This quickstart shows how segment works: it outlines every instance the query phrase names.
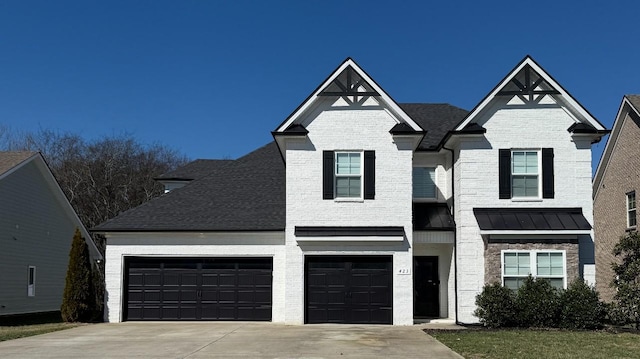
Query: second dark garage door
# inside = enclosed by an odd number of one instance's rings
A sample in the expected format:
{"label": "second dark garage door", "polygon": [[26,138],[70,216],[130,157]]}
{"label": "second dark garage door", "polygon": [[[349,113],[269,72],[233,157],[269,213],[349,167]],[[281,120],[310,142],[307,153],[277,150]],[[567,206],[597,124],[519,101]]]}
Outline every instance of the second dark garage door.
{"label": "second dark garage door", "polygon": [[124,320],[240,320],[263,321],[271,320],[272,310],[272,258],[147,258],[133,257],[126,259],[124,314]]}
{"label": "second dark garage door", "polygon": [[305,305],[306,323],[313,323],[392,324],[392,256],[307,256],[305,260]]}

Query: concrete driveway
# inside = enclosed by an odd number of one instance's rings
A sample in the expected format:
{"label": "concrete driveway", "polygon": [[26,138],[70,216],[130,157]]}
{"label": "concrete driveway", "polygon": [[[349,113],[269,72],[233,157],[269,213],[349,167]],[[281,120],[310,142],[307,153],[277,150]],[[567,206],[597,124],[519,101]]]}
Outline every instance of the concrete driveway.
{"label": "concrete driveway", "polygon": [[318,325],[290,326],[268,323],[222,322],[196,322],[180,323],[176,322],[146,323],[129,322],[114,324],[94,324],[32,337],[0,342],[0,358],[231,358],[458,358],[463,358],[423,332],[423,326],[398,327],[363,325]]}

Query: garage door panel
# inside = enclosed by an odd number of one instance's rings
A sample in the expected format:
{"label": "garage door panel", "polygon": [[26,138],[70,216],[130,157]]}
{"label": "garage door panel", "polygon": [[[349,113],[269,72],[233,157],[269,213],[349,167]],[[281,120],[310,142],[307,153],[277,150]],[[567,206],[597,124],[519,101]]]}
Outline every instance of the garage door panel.
{"label": "garage door panel", "polygon": [[305,260],[305,282],[306,322],[311,323],[357,323],[392,324],[392,256],[308,256]]}
{"label": "garage door panel", "polygon": [[254,296],[255,302],[256,303],[263,306],[266,305],[270,305],[272,297],[272,295],[271,290],[262,289],[254,292]]}
{"label": "garage door panel", "polygon": [[126,264],[126,281],[125,320],[271,320],[272,310],[272,258],[250,258],[246,259],[230,258],[219,259],[215,258],[128,258]]}
{"label": "garage door panel", "polygon": [[144,290],[143,300],[145,303],[154,302],[160,302],[161,300],[161,294],[160,290],[146,290],[145,292]]}

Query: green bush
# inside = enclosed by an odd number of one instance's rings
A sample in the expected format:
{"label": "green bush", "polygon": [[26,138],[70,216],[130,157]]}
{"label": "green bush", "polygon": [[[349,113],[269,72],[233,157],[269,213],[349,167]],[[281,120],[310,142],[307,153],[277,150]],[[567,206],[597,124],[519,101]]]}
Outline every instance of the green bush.
{"label": "green bush", "polygon": [[616,323],[621,325],[632,324],[638,330],[640,330],[640,233],[634,231],[629,233],[622,237],[613,249],[613,253],[616,257],[618,262],[612,263],[612,268],[616,276],[612,283],[616,290],[612,307],[611,317]]}
{"label": "green bush", "polygon": [[92,278],[90,257],[87,245],[79,230],[80,229],[76,229],[73,239],[71,250],[69,256],[69,261],[61,310],[62,319],[67,322],[89,321],[93,316],[94,304],[94,294],[92,286]]}
{"label": "green bush", "polygon": [[476,296],[476,305],[479,307],[474,311],[474,315],[479,318],[480,322],[489,327],[503,327],[512,326],[516,324],[515,320],[516,316],[515,299],[515,294],[511,289],[504,287],[498,283],[484,285],[482,292]]}
{"label": "green bush", "polygon": [[580,278],[571,283],[568,288],[560,294],[559,303],[560,301],[559,325],[560,327],[572,329],[593,329],[602,328],[605,316],[605,308],[604,303],[600,302],[598,292],[593,288],[588,285]]}
{"label": "green bush", "polygon": [[518,325],[522,327],[552,327],[556,326],[559,309],[559,299],[558,290],[553,287],[548,280],[543,278],[535,279],[530,276],[524,280],[522,287],[518,289],[515,301],[516,305]]}

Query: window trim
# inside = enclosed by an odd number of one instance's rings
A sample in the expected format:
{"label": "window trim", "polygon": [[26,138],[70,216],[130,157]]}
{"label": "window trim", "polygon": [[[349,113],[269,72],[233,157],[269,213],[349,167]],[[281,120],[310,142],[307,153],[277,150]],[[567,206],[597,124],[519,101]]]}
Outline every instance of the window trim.
{"label": "window trim", "polygon": [[[511,192],[511,199],[515,201],[541,200],[543,191],[542,186],[543,175],[542,166],[542,149],[539,148],[535,149],[511,149],[510,170],[511,184],[510,182]],[[518,196],[514,195],[513,184],[515,176],[534,176],[530,174],[519,174],[514,173],[514,153],[518,152],[536,152],[537,168],[537,196]]]}
{"label": "window trim", "polygon": [[[432,202],[437,201],[439,197],[438,190],[438,165],[414,165],[412,168],[412,198],[414,202]],[[415,177],[413,171],[417,168],[428,168],[426,169],[432,168],[434,172],[434,178],[433,182],[434,188],[434,197],[416,197],[415,194],[414,184],[415,182]]]}
{"label": "window trim", "polygon": [[[563,289],[567,289],[567,265],[566,250],[550,249],[533,249],[529,250],[525,249],[503,249],[501,252],[501,280],[502,286],[505,286],[505,277],[510,278],[526,278],[530,274],[534,278],[545,278],[549,279],[556,278],[563,278]],[[563,267],[563,272],[562,276],[557,275],[553,276],[551,275],[543,276],[537,275],[537,255],[540,253],[562,253]],[[529,269],[529,274],[526,275],[505,275],[505,253],[529,253],[530,260]]]}
{"label": "window trim", "polygon": [[[635,190],[632,191],[628,192],[627,192],[625,198],[626,196],[626,205],[625,207],[627,228],[632,229],[637,228],[637,199]],[[634,208],[630,208],[630,198],[633,197]],[[632,226],[631,222],[631,218],[632,218],[631,212],[633,212],[633,217],[635,222]]]}
{"label": "window trim", "polygon": [[[334,196],[334,200],[341,201],[359,201],[364,199],[364,151],[360,150],[334,150],[333,178]],[[338,175],[338,154],[358,154],[360,162],[360,170],[358,175],[348,174],[344,174]],[[359,196],[348,197],[342,197],[338,196],[337,181],[339,177],[343,177],[360,178],[360,187]]]}
{"label": "window trim", "polygon": [[27,286],[27,296],[30,297],[35,297],[36,295],[36,266],[34,266],[30,265],[29,267],[28,265]]}

